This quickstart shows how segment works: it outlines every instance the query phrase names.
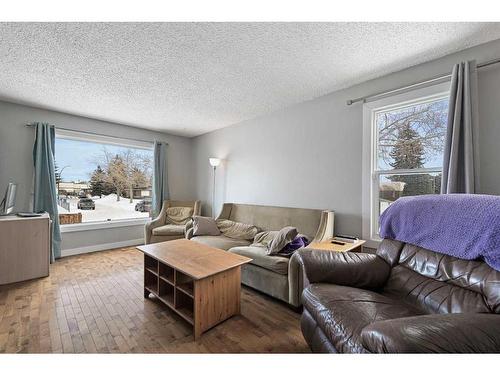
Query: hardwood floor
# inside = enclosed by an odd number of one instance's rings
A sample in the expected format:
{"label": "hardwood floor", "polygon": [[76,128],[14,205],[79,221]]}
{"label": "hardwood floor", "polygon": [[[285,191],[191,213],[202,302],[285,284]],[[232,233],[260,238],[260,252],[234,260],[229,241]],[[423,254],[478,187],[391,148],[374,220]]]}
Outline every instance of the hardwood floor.
{"label": "hardwood floor", "polygon": [[0,353],[206,353],[245,353],[274,352],[285,353],[310,352],[300,332],[299,320],[300,315],[281,303],[248,288],[242,288],[241,315],[232,318],[208,331],[197,341],[193,341],[192,328],[174,313],[157,301],[143,298],[143,254],[133,248],[126,248],[63,258],[51,266],[49,277],[0,287]]}

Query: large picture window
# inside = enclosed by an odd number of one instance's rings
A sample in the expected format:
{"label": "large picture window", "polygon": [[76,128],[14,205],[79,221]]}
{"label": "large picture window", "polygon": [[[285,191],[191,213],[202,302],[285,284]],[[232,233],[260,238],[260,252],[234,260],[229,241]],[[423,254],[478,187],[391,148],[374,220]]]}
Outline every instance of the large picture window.
{"label": "large picture window", "polygon": [[378,239],[379,216],[388,206],[400,197],[440,193],[444,147],[446,131],[448,108],[448,92],[441,92],[432,95],[428,95],[402,101],[395,98],[378,103],[369,103],[364,119],[369,121],[371,137],[370,174],[371,181],[369,194],[370,210],[370,239]]}
{"label": "large picture window", "polygon": [[152,145],[146,144],[142,145],[138,142],[131,144],[112,141],[106,137],[90,137],[78,136],[59,131],[56,135],[55,155],[56,165],[56,179],[58,198],[58,211],[61,224],[78,224],[82,223],[118,221],[149,218],[151,210],[152,180],[152,168],[153,156]]}

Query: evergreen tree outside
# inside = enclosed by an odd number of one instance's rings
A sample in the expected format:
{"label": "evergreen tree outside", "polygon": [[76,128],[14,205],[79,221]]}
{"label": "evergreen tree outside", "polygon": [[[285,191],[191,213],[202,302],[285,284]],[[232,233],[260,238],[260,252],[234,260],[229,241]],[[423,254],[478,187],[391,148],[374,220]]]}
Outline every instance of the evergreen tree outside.
{"label": "evergreen tree outside", "polygon": [[107,195],[107,194],[111,193],[109,186],[105,186],[106,174],[99,164],[92,174],[90,180],[90,184],[91,192],[92,196],[98,196],[102,198],[103,194]]}
{"label": "evergreen tree outside", "polygon": [[[389,165],[395,169],[416,169],[423,168],[425,163],[424,148],[421,137],[411,126],[411,122],[405,122],[399,130],[393,147],[389,154],[392,159]],[[424,174],[415,174],[395,175],[388,177],[391,181],[404,182],[405,184],[402,196],[412,196],[426,194],[431,194],[436,192],[436,177],[426,173]]]}
{"label": "evergreen tree outside", "polygon": [[420,138],[417,132],[413,130],[410,123],[406,123],[399,129],[395,143],[389,154],[393,161],[388,164],[395,169],[408,169],[423,168],[425,160],[424,155],[424,149]]}

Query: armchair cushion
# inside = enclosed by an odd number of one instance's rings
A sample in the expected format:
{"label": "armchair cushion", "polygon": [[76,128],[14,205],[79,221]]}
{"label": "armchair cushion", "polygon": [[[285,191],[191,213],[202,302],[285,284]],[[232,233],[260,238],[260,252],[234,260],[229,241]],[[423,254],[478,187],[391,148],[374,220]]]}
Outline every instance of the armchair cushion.
{"label": "armchair cushion", "polygon": [[152,234],[156,236],[163,236],[180,235],[184,235],[185,226],[183,225],[176,225],[168,224],[163,226],[157,227],[152,229]]}
{"label": "armchair cushion", "polygon": [[392,299],[372,291],[329,284],[313,284],[304,290],[302,297],[304,307],[314,319],[338,352],[361,353],[368,352],[362,344],[361,335],[362,329],[366,326],[377,321],[418,315],[420,312],[398,300]]}
{"label": "armchair cushion", "polygon": [[471,313],[469,314],[438,314],[404,318],[376,322],[364,328],[361,335],[363,345],[371,352],[381,353],[385,352],[396,353],[500,353],[500,316],[496,314],[489,314]]}
{"label": "armchair cushion", "polygon": [[299,263],[303,266],[305,279],[306,283],[330,283],[340,285],[369,289],[376,289],[381,288],[389,277],[391,268],[384,260],[374,254],[347,252],[339,252],[305,249],[300,249],[297,253]]}
{"label": "armchair cushion", "polygon": [[189,219],[193,216],[193,207],[170,207],[166,209],[166,219],[167,223],[177,225],[185,225]]}

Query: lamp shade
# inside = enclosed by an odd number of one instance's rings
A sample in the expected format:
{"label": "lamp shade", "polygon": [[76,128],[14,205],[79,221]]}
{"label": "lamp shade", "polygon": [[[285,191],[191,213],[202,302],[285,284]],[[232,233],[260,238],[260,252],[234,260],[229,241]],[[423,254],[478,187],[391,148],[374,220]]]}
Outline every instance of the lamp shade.
{"label": "lamp shade", "polygon": [[220,165],[221,160],[218,158],[211,157],[210,159],[209,157],[209,162],[211,166],[216,167]]}

